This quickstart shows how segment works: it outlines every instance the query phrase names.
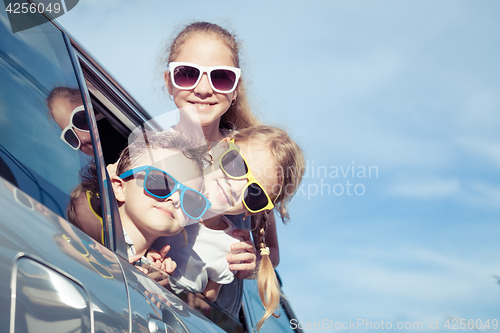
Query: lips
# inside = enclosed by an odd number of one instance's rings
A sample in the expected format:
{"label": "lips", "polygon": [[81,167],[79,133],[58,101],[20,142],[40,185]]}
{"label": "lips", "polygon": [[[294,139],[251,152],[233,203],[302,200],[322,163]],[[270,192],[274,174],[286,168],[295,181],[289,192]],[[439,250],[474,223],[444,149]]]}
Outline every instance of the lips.
{"label": "lips", "polygon": [[158,206],[154,207],[160,211],[160,212],[168,217],[172,218],[170,219],[175,219],[175,217],[173,213],[170,209],[164,207]]}
{"label": "lips", "polygon": [[223,187],[225,184],[221,185],[220,182],[220,180],[218,180],[217,182],[216,180],[217,186],[217,195],[219,199],[221,202],[230,206],[232,205],[230,200]]}
{"label": "lips", "polygon": [[195,102],[188,102],[193,105],[198,109],[206,109],[211,107],[217,104],[215,103],[211,103]]}

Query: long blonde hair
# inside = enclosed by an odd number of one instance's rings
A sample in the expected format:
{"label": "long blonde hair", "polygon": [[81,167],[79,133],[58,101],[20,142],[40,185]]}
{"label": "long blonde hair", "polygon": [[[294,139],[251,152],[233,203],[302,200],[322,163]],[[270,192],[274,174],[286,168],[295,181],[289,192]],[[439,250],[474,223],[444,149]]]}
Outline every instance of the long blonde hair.
{"label": "long blonde hair", "polygon": [[[185,27],[173,40],[165,49],[161,56],[160,63],[160,68],[168,68],[168,64],[176,59],[182,47],[188,39],[196,35],[204,34],[221,40],[230,50],[235,67],[240,68],[240,59],[239,55],[241,46],[236,37],[225,29],[216,24],[205,22],[195,22]],[[240,78],[237,89],[237,97],[235,101],[222,116],[219,127],[224,128],[232,128],[241,129],[256,125],[261,123],[254,114],[251,109],[246,92],[244,79]],[[170,82],[170,75],[166,77]]]}
{"label": "long blonde hair", "polygon": [[276,318],[280,316],[273,313],[279,308],[280,301],[283,296],[273,265],[269,257],[270,253],[269,249],[266,245],[265,238],[268,225],[268,212],[252,216],[252,224],[257,225],[257,233],[256,245],[259,252],[260,250],[261,259],[257,268],[257,281],[259,296],[263,305],[264,305],[265,311],[263,316],[256,325],[256,330],[259,331],[267,319],[272,315]]}
{"label": "long blonde hair", "polygon": [[[269,148],[274,158],[274,163],[277,168],[278,175],[279,189],[271,194],[271,198],[274,198],[274,203],[284,223],[289,220],[289,215],[287,211],[287,205],[297,190],[301,182],[305,168],[305,160],[301,149],[289,136],[286,131],[275,127],[260,125],[241,130],[232,134],[236,143],[241,142],[256,142],[262,146]],[[265,308],[265,313],[256,326],[258,332],[266,320],[272,315],[278,317],[274,312],[278,309],[282,295],[281,291],[274,268],[269,257],[270,253],[265,241],[268,224],[268,211],[260,214],[252,216],[252,223],[256,226],[257,236],[255,241],[258,251],[260,251],[261,259],[258,267],[257,284],[260,298]]]}

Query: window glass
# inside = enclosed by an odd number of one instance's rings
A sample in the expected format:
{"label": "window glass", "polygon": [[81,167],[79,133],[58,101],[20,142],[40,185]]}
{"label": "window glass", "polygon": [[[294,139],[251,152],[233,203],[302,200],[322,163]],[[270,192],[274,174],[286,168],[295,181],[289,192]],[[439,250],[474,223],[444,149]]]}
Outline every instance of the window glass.
{"label": "window glass", "polygon": [[[85,212],[80,213],[81,218],[88,214],[99,225],[98,215],[101,205],[95,203],[93,211],[90,199],[80,183],[81,174],[86,173],[93,157],[93,152],[90,134],[82,98],[64,39],[62,33],[49,22],[17,33],[12,33],[5,12],[2,12],[0,26],[0,79],[2,86],[0,93],[0,175],[61,216],[75,223],[79,205],[86,206]],[[92,196],[99,196],[98,187]],[[99,238],[100,228],[97,234],[94,238]]]}

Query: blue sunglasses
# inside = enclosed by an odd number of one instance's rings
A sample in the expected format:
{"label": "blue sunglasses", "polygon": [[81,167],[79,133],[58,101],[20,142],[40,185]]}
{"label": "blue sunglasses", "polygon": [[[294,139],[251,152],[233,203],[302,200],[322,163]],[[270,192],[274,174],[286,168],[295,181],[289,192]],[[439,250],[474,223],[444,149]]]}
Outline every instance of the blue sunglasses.
{"label": "blue sunglasses", "polygon": [[143,185],[146,192],[153,197],[160,199],[165,199],[169,197],[178,190],[181,190],[180,197],[181,208],[188,217],[194,220],[200,219],[203,215],[211,206],[210,201],[201,193],[180,183],[176,179],[166,172],[157,168],[149,166],[142,166],[127,171],[121,174],[118,178],[125,179],[139,172],[146,171],[145,175]]}

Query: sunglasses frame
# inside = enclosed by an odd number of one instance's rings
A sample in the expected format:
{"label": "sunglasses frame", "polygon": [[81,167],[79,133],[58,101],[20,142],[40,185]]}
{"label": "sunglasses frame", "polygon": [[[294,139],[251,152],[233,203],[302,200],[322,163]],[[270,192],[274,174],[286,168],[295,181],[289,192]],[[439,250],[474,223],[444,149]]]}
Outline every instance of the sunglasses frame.
{"label": "sunglasses frame", "polygon": [[[85,109],[83,105],[80,105],[73,110],[70,117],[70,121],[68,125],[62,130],[60,138],[63,141],[71,147],[72,149],[77,150],[81,147],[81,143],[80,139],[76,133],[73,129],[73,127],[79,130],[80,131],[86,132],[90,132],[90,130],[81,129],[74,125],[73,123],[73,119],[74,115],[78,112],[83,111],[85,112]],[[67,131],[71,131],[78,141],[78,145],[76,148],[71,145],[65,138],[65,135]]]}
{"label": "sunglasses frame", "polygon": [[[222,171],[229,177],[236,180],[243,179],[247,178],[248,180],[247,184],[241,194],[241,199],[246,208],[252,213],[258,213],[266,210],[270,210],[274,208],[274,204],[267,193],[264,188],[256,179],[250,169],[249,165],[247,161],[241,152],[238,146],[234,142],[234,138],[228,142],[229,147],[221,156],[219,160],[219,165]],[[230,175],[224,168],[222,161],[223,157],[232,151],[237,151],[242,158],[246,166],[247,170],[246,174],[238,177]],[[244,195],[247,189],[251,184],[257,184],[262,190],[268,200],[268,204],[264,207],[258,210],[254,210],[250,209],[244,199]]]}
{"label": "sunglasses frame", "polygon": [[[180,203],[182,211],[190,218],[194,220],[198,220],[202,218],[206,211],[211,208],[212,204],[202,193],[179,182],[175,178],[165,171],[151,166],[146,165],[139,167],[133,168],[121,174],[118,178],[124,179],[129,177],[137,173],[144,171],[146,172],[144,177],[143,186],[144,190],[151,196],[155,198],[163,200],[169,197],[179,190],[181,191],[180,196]],[[159,196],[152,193],[146,188],[146,181],[151,171],[158,171],[166,175],[171,178],[174,182],[174,187],[168,195],[164,196]],[[203,211],[199,217],[193,217],[185,210],[184,205],[184,193],[189,190],[192,191],[200,195],[204,198],[206,203]]]}
{"label": "sunglasses frame", "polygon": [[97,213],[92,204],[91,200],[94,198],[98,199],[97,197],[93,195],[91,191],[86,191],[87,202],[92,212],[96,218],[100,221],[101,225],[101,244],[105,245],[104,244],[104,232],[103,221],[102,216]]}
{"label": "sunglasses frame", "polygon": [[[239,80],[241,75],[241,69],[236,67],[226,66],[216,66],[206,67],[191,63],[187,62],[169,62],[169,70],[172,84],[177,88],[183,90],[190,90],[196,87],[199,83],[204,73],[206,73],[211,87],[215,92],[226,94],[231,93],[235,90],[238,85]],[[189,66],[198,69],[200,73],[197,80],[192,86],[188,87],[182,87],[178,85],[175,81],[174,74],[175,69],[180,66]],[[222,90],[218,89],[214,86],[210,73],[215,70],[227,70],[231,71],[236,75],[235,80],[233,87],[229,90]]]}

